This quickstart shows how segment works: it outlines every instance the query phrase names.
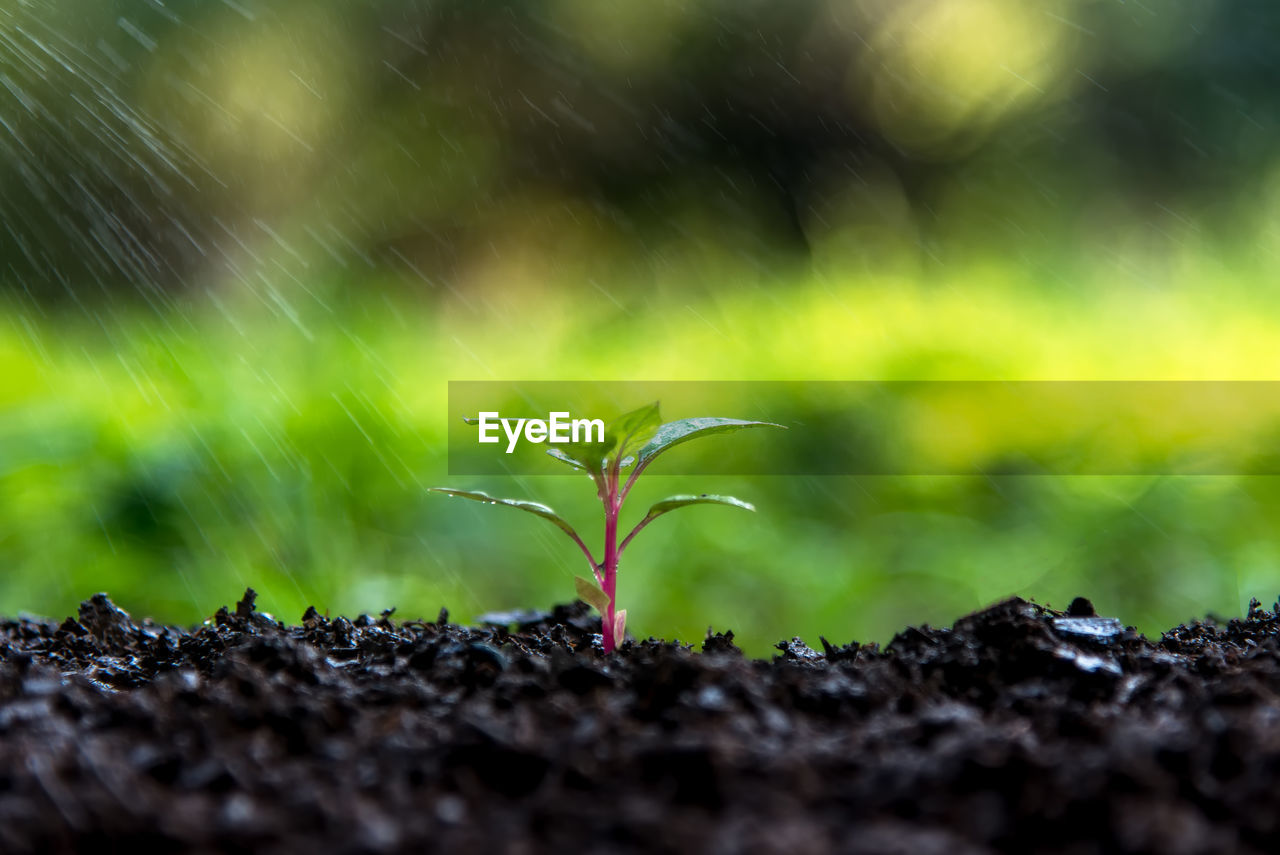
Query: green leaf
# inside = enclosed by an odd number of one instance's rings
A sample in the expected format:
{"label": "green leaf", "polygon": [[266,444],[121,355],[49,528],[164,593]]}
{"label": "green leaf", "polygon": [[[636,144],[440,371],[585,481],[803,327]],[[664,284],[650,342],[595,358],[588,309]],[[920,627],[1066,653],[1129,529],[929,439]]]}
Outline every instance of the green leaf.
{"label": "green leaf", "polygon": [[696,504],[717,504],[735,507],[754,512],[754,506],[735,497],[704,494],[699,495],[678,495],[669,497],[652,505],[645,517],[635,526],[622,542],[619,548],[619,554],[623,551],[640,531],[656,518],[675,509]]}
{"label": "green leaf", "polygon": [[606,424],[603,443],[589,442],[561,443],[547,450],[547,454],[573,467],[585,470],[590,474],[601,472],[616,458],[624,457],[649,441],[661,424],[661,419],[657,402],[616,417]]}
{"label": "green leaf", "polygon": [[582,470],[587,470],[587,465],[581,461],[571,456],[560,448],[554,447],[545,451],[548,455],[575,468]]}
{"label": "green leaf", "polygon": [[575,576],[575,586],[578,597],[592,606],[603,615],[607,612],[609,601],[608,595],[595,583],[582,577]]}
{"label": "green leaf", "polygon": [[616,441],[616,458],[626,458],[628,454],[642,447],[651,440],[662,425],[658,401],[619,416],[608,425],[607,432]]}
{"label": "green leaf", "polygon": [[525,511],[548,520],[560,528],[576,540],[580,540],[575,530],[567,522],[548,506],[535,502],[530,501],[496,498],[479,491],[469,491],[438,487],[427,488],[431,492],[437,492],[456,497],[464,498],[484,503],[506,506]]}
{"label": "green leaf", "polygon": [[610,441],[610,437],[606,434],[604,443],[571,443],[558,445],[547,450],[548,454],[556,459],[583,470],[594,476],[604,471],[610,458],[613,447]]}
{"label": "green leaf", "polygon": [[749,503],[730,496],[701,494],[699,495],[678,495],[669,497],[656,503],[650,507],[645,519],[650,520],[676,509],[690,505],[703,504],[716,504],[736,507],[749,511],[754,511],[755,507]]}
{"label": "green leaf", "polygon": [[610,433],[607,424],[602,442],[582,442],[558,443],[546,451],[549,455],[568,464],[586,470],[590,475],[603,472],[618,439]]}
{"label": "green leaf", "polygon": [[699,417],[680,420],[661,425],[648,442],[638,452],[638,465],[643,467],[659,454],[678,444],[697,438],[714,434],[727,433],[754,427],[775,427],[786,429],[786,427],[775,423],[714,417]]}

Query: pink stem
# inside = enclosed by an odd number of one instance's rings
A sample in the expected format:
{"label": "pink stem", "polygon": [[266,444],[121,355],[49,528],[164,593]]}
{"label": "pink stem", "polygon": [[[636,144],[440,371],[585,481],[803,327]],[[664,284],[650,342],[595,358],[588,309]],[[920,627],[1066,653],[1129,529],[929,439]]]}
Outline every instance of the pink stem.
{"label": "pink stem", "polygon": [[646,516],[623,540],[618,549],[618,553],[619,557],[633,538],[648,524],[656,517]]}
{"label": "pink stem", "polygon": [[603,567],[604,575],[602,588],[608,599],[608,609],[602,620],[602,635],[604,652],[609,655],[614,649],[613,627],[615,619],[616,597],[616,578],[619,551],[617,545],[617,528],[620,505],[616,480],[612,479],[605,503],[605,551]]}
{"label": "pink stem", "polygon": [[586,545],[576,533],[566,532],[579,547],[596,573],[597,579],[599,582],[599,575],[598,565],[589,549]]}
{"label": "pink stem", "polygon": [[630,474],[621,491],[619,501],[625,500],[631,489],[643,470],[654,457],[651,457],[642,463],[637,463]]}

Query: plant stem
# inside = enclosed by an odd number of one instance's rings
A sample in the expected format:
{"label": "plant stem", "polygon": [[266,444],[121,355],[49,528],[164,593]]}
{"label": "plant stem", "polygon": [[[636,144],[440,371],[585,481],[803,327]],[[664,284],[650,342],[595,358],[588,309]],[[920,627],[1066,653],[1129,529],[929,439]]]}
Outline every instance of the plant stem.
{"label": "plant stem", "polygon": [[619,558],[622,553],[633,538],[647,525],[655,518],[647,515],[623,540],[618,549],[618,554]]}
{"label": "plant stem", "polygon": [[614,638],[613,631],[616,608],[616,576],[618,563],[617,530],[618,518],[621,504],[616,479],[610,479],[609,489],[605,501],[605,551],[603,567],[604,576],[602,589],[608,598],[608,610],[602,618],[602,636],[604,653],[609,654],[614,650]]}

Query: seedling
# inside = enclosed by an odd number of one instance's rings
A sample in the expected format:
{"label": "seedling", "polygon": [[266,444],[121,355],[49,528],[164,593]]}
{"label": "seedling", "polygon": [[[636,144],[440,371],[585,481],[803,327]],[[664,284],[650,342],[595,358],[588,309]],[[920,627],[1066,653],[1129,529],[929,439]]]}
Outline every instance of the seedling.
{"label": "seedling", "polygon": [[594,581],[575,576],[577,595],[601,613],[604,652],[611,653],[625,638],[626,609],[616,609],[616,583],[620,558],[635,536],[655,519],[675,509],[698,504],[718,504],[754,511],[753,505],[728,495],[674,495],[654,504],[624,539],[618,541],[618,525],[621,508],[640,475],[659,454],[681,443],[701,437],[756,427],[784,427],[773,423],[713,417],[689,418],[663,424],[657,402],[618,417],[607,427],[602,442],[565,443],[546,451],[550,456],[589,475],[604,509],[604,557],[599,562],[572,526],[548,506],[530,501],[494,498],[483,492],[434,487],[433,491],[477,501],[520,509],[548,520],[566,533],[586,556]]}

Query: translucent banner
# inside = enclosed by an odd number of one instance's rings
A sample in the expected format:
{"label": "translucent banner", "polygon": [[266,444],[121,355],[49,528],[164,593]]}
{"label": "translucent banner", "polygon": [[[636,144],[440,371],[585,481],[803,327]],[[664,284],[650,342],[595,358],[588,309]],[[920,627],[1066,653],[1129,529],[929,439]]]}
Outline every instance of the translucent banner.
{"label": "translucent banner", "polygon": [[649,470],[655,474],[850,475],[977,475],[1280,474],[1280,382],[790,381],[637,381],[569,382],[454,381],[449,383],[448,454],[450,475],[570,474],[574,472],[546,451],[599,432],[621,414],[658,401],[664,422],[701,417],[723,417],[774,422],[788,430],[746,430],[674,448]]}

